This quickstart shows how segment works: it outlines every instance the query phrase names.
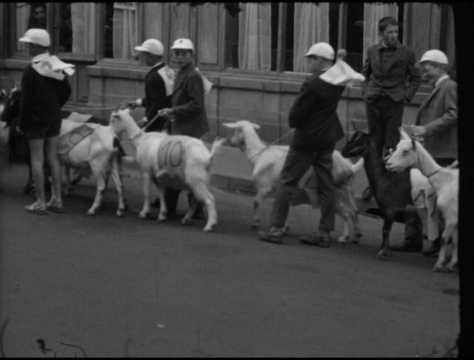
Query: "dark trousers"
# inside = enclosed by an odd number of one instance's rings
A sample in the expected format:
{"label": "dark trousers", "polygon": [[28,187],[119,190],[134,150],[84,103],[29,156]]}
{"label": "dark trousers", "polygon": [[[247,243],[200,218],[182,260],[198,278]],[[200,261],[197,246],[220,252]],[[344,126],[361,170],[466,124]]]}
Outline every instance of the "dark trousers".
{"label": "dark trousers", "polygon": [[[181,191],[173,188],[167,187],[165,190],[165,201],[167,208],[168,214],[176,214],[177,205]],[[204,211],[202,203],[198,203],[196,211],[194,216],[198,216],[204,217]],[[190,207],[193,201],[197,201],[191,192],[188,197],[188,203]]]}
{"label": "dark trousers", "polygon": [[319,232],[328,233],[334,229],[335,219],[335,189],[332,176],[332,156],[333,148],[323,150],[316,152],[305,152],[296,150],[290,147],[281,174],[275,200],[273,206],[271,217],[271,226],[280,228],[284,226],[288,215],[291,198],[298,185],[299,181],[309,168],[313,165],[317,181],[317,190],[321,208],[321,216],[319,226]]}
{"label": "dark trousers", "polygon": [[402,119],[404,107],[404,102],[395,102],[389,97],[384,96],[368,100],[366,104],[366,108],[369,130],[369,134],[375,141],[379,154],[382,154],[383,150],[387,148],[395,148],[399,141],[399,129],[402,123]]}

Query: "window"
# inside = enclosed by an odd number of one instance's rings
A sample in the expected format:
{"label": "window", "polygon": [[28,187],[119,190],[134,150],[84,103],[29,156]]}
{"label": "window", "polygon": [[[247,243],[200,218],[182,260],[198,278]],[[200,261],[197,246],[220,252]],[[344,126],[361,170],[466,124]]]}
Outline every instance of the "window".
{"label": "window", "polygon": [[362,67],[363,49],[364,12],[364,3],[348,3],[346,10],[347,12],[345,44],[343,45],[347,51],[347,55],[346,62],[350,65],[357,71],[361,71]]}
{"label": "window", "polygon": [[224,5],[226,9],[225,18],[225,33],[224,66],[229,67],[238,68],[238,50],[239,18],[238,13],[240,10],[237,3],[228,3]]}
{"label": "window", "polygon": [[57,30],[53,32],[55,37],[53,41],[55,45],[55,50],[58,52],[72,52],[72,33],[71,10],[71,3],[55,3],[55,24],[54,28]]}
{"label": "window", "polygon": [[47,29],[47,15],[46,4],[44,3],[31,3],[30,8],[30,13],[28,23],[28,28],[38,28]]}
{"label": "window", "polygon": [[103,34],[104,38],[103,37],[104,45],[103,50],[104,52],[103,56],[107,58],[113,58],[113,4],[114,3],[110,2],[105,3],[104,20],[104,30]]}

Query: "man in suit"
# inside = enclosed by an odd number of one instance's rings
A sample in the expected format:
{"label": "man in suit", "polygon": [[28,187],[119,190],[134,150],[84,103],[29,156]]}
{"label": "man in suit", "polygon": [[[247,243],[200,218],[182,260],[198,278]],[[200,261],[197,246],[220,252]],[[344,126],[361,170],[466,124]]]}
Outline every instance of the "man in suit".
{"label": "man in suit", "polygon": [[[433,85],[433,89],[431,93],[419,108],[414,126],[411,127],[412,134],[419,140],[423,142],[424,146],[434,158],[438,164],[444,167],[449,165],[458,158],[457,123],[458,112],[457,107],[457,83],[451,79],[447,73],[449,65],[447,56],[441,50],[433,49],[424,53],[420,61],[424,76]],[[437,252],[440,247],[440,239],[436,239],[423,253],[429,255]]]}
{"label": "man in suit", "polygon": [[318,193],[321,205],[321,216],[319,226],[319,235],[300,238],[303,243],[327,248],[330,244],[330,232],[334,230],[335,218],[335,190],[332,175],[332,155],[336,142],[342,138],[344,134],[336,112],[337,106],[345,87],[331,84],[323,80],[319,77],[333,65],[334,55],[334,50],[329,44],[321,42],[313,45],[305,55],[310,63],[310,70],[312,74],[302,85],[299,93],[289,112],[289,126],[295,130],[285,162],[283,166],[271,216],[271,228],[266,232],[260,232],[259,236],[261,240],[273,243],[282,243],[285,223],[288,215],[291,196],[299,181],[309,168],[313,165],[318,185]]}
{"label": "man in suit", "polygon": [[[400,43],[398,39],[398,22],[392,17],[384,17],[377,23],[381,42],[368,48],[366,60],[362,71],[366,79],[365,89],[366,109],[370,136],[374,139],[380,156],[384,155],[391,149],[395,148],[399,140],[399,129],[401,125],[405,102],[411,102],[420,84],[421,78],[419,71],[416,65],[415,55],[413,51]],[[407,213],[405,225],[405,242],[400,246],[393,246],[392,250],[407,251],[420,251],[422,247],[422,222],[415,213]],[[369,186],[362,194],[362,199],[369,200],[372,195]]]}
{"label": "man in suit", "polygon": [[[171,48],[174,60],[179,68],[174,84],[174,88],[171,98],[171,107],[160,110],[158,114],[168,117],[168,130],[171,135],[185,135],[193,137],[200,138],[209,131],[209,126],[205,108],[204,98],[205,94],[204,81],[201,73],[196,69],[194,56],[195,52],[194,45],[190,39],[182,38],[175,40]],[[175,213],[180,191],[169,188],[166,191],[168,213]],[[200,203],[194,217],[199,219],[204,217],[202,205]],[[188,201],[194,201],[190,195]]]}
{"label": "man in suit", "polygon": [[[146,65],[151,67],[145,77],[145,97],[136,100],[135,105],[145,107],[145,118],[143,122],[145,124],[150,121],[155,117],[159,110],[169,107],[171,103],[170,99],[172,84],[169,84],[174,76],[172,69],[167,66],[162,60],[163,58],[164,48],[161,42],[155,39],[147,39],[141,45],[134,48],[138,53],[141,61]],[[164,126],[165,118],[160,117],[147,127],[146,131],[162,131]]]}

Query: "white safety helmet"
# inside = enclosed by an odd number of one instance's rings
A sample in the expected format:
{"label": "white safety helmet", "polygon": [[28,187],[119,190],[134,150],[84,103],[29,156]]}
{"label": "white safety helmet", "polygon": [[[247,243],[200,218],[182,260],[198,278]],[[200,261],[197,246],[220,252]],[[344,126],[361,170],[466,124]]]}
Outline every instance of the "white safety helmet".
{"label": "white safety helmet", "polygon": [[178,38],[180,39],[176,39],[171,47],[172,50],[177,49],[190,50],[194,52],[194,46],[191,40],[186,38]]}
{"label": "white safety helmet", "polygon": [[324,58],[330,60],[334,60],[335,54],[333,47],[329,44],[325,42],[319,42],[317,43],[312,45],[308,51],[305,55],[305,57],[312,56],[316,56]]}
{"label": "white safety helmet", "polygon": [[135,51],[146,52],[153,54],[153,55],[162,56],[164,52],[164,49],[163,45],[159,40],[151,38],[144,41],[140,46],[136,46],[134,49]]}
{"label": "white safety helmet", "polygon": [[51,43],[49,34],[46,30],[38,28],[32,28],[27,30],[23,36],[18,41],[20,42],[36,44],[45,47],[49,47]]}
{"label": "white safety helmet", "polygon": [[420,60],[420,63],[427,61],[445,65],[448,65],[448,59],[445,53],[441,51],[436,49],[431,49],[433,50],[429,50],[424,53]]}

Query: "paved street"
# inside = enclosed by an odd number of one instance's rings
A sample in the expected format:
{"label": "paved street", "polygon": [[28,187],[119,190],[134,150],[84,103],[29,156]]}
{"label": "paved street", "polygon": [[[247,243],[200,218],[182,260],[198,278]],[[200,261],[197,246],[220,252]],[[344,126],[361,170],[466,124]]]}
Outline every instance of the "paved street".
{"label": "paved street", "polygon": [[[1,303],[1,320],[4,327],[2,350],[6,356],[43,356],[38,339],[43,339],[47,356],[94,356],[419,356],[438,355],[453,345],[459,329],[458,306],[458,275],[431,272],[435,259],[416,254],[397,253],[388,261],[376,260],[375,255],[380,244],[381,220],[361,217],[363,237],[360,244],[335,245],[327,250],[300,245],[295,236],[316,229],[311,217],[318,219],[318,213],[303,205],[292,211],[290,221],[291,233],[284,245],[273,245],[256,240],[255,232],[250,229],[252,204],[250,196],[228,193],[215,188],[219,220],[215,233],[202,232],[203,222],[183,227],[177,220],[161,224],[136,217],[142,201],[139,180],[129,177],[125,179],[126,195],[130,208],[125,218],[117,218],[114,214],[116,206],[115,193],[110,185],[106,193],[104,207],[95,218],[85,214],[93,199],[94,189],[90,180],[82,182],[65,202],[67,213],[39,216],[26,213],[22,207],[32,200],[20,192],[26,178],[26,168],[20,165],[0,167]],[[402,225],[395,224],[392,234],[393,244],[402,241]],[[338,219],[337,232],[342,230]]]}

